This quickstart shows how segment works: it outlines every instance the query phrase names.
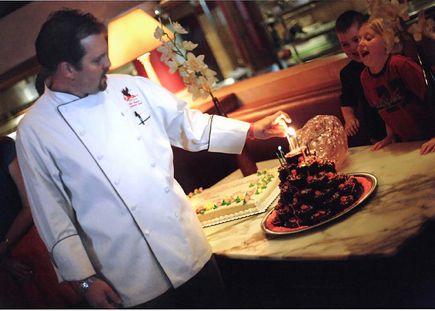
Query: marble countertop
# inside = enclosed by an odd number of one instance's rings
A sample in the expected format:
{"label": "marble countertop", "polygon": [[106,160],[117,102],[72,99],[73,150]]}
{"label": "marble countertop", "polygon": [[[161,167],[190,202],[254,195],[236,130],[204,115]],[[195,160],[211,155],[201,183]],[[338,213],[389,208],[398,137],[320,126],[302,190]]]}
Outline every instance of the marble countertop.
{"label": "marble countertop", "polygon": [[[370,146],[350,148],[346,160],[338,171],[344,173],[354,173],[363,172],[375,175],[378,181],[377,189],[368,200],[353,212],[330,224],[303,233],[281,236],[268,236],[261,228],[262,220],[268,212],[261,214],[205,228],[203,228],[215,254],[238,259],[299,260],[342,260],[350,257],[379,256],[393,256],[407,240],[417,235],[426,221],[435,218],[435,152],[421,157],[419,150],[422,142],[393,144],[375,152],[370,151]],[[257,163],[259,169],[278,167],[278,159]],[[222,180],[217,184],[243,177],[239,169]]]}

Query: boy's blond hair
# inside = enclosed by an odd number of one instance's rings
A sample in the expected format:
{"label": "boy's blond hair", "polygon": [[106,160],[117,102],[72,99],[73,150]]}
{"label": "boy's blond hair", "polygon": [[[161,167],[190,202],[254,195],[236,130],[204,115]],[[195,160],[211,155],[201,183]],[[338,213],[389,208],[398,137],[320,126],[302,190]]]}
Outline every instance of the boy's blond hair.
{"label": "boy's blond hair", "polygon": [[398,47],[399,40],[397,36],[393,27],[389,27],[388,23],[386,23],[384,19],[379,17],[375,18],[370,18],[366,23],[375,33],[383,37],[384,40],[386,44],[387,52],[390,53],[394,53],[401,49],[399,45]]}

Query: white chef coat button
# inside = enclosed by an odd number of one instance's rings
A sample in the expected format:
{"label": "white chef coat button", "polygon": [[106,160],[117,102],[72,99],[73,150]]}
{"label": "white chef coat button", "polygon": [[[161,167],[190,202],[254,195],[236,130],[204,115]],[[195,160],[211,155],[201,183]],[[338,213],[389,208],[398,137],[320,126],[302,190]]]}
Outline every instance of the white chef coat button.
{"label": "white chef coat button", "polygon": [[141,140],[141,136],[139,136],[141,135],[137,136],[137,140],[140,141]]}
{"label": "white chef coat button", "polygon": [[132,211],[135,211],[137,207],[135,206],[137,205],[132,205],[131,208]]}
{"label": "white chef coat button", "polygon": [[123,112],[120,113],[122,114],[120,115],[125,116],[125,113]]}
{"label": "white chef coat button", "polygon": [[151,168],[152,166],[154,168],[156,165],[155,161],[154,163],[153,161],[151,164]]}
{"label": "white chef coat button", "polygon": [[165,187],[164,191],[167,193],[171,190],[170,189],[169,187]]}
{"label": "white chef coat button", "polygon": [[97,155],[97,160],[100,161],[102,160],[104,156],[102,154],[98,154],[100,155]]}
{"label": "white chef coat button", "polygon": [[119,179],[115,179],[114,184],[117,185],[121,182],[120,181]]}
{"label": "white chef coat button", "polygon": [[150,235],[150,231],[149,230],[145,230],[144,233],[147,237],[148,236]]}
{"label": "white chef coat button", "polygon": [[83,130],[79,132],[80,137],[81,136],[83,136],[87,133]]}

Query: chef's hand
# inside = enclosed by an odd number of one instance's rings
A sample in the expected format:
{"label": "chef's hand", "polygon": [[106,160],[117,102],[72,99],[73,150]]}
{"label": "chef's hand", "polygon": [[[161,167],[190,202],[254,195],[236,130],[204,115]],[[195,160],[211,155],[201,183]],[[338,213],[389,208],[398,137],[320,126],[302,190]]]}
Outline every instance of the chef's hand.
{"label": "chef's hand", "polygon": [[122,301],[120,297],[111,287],[111,286],[104,281],[100,279],[96,279],[90,286],[86,292],[85,297],[87,301],[92,307],[97,308],[118,308],[122,307]]}
{"label": "chef's hand", "polygon": [[350,117],[349,116],[346,120],[345,118],[345,131],[347,135],[348,136],[352,136],[357,134],[360,124],[359,125],[359,120],[354,116]]}
{"label": "chef's hand", "polygon": [[422,145],[420,150],[420,154],[424,155],[433,152],[435,152],[435,137],[430,140],[426,142],[423,144]]}
{"label": "chef's hand", "polygon": [[291,118],[284,112],[280,111],[272,115],[268,116],[253,123],[252,126],[253,137],[257,139],[267,139],[273,137],[285,137],[285,128],[279,124],[284,121],[286,124],[291,123]]}

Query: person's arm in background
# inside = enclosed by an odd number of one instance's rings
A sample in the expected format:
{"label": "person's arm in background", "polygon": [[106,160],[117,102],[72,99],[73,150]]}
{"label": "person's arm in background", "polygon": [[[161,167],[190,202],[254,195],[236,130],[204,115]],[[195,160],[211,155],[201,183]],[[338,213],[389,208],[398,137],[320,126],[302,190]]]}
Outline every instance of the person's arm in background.
{"label": "person's arm in background", "polygon": [[358,120],[354,113],[354,109],[350,106],[343,106],[342,105],[341,110],[345,123],[345,131],[347,135],[348,136],[352,136],[357,134],[360,125]]}
{"label": "person's arm in background", "polygon": [[424,155],[433,152],[435,152],[435,137],[433,137],[433,138],[426,142],[422,144],[420,151],[420,154]]}
{"label": "person's arm in background", "polygon": [[391,128],[386,124],[385,123],[386,128],[387,136],[383,139],[372,146],[371,150],[374,151],[378,150],[386,146],[395,142],[395,135]]}
{"label": "person's arm in background", "polygon": [[340,98],[341,106],[341,110],[344,120],[344,125],[345,131],[347,136],[353,136],[357,134],[360,126],[359,120],[355,115],[354,107],[356,107],[355,103],[358,97],[355,93],[355,88],[352,82],[352,76],[344,69],[340,72],[341,92]]}
{"label": "person's arm in background", "polygon": [[[20,240],[28,230],[33,223],[33,221],[30,208],[25,191],[23,179],[18,164],[17,157],[8,166],[9,173],[16,184],[22,205],[22,208],[9,229],[4,240],[0,244],[0,258],[6,256],[10,247]],[[32,274],[30,267],[10,258],[6,257],[1,262],[2,266],[14,275],[22,279],[29,278]]]}

